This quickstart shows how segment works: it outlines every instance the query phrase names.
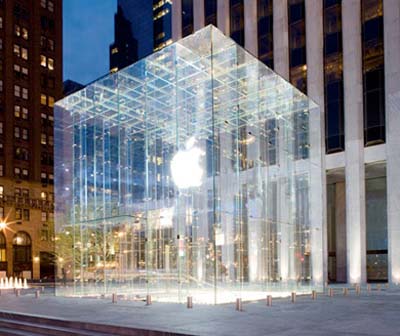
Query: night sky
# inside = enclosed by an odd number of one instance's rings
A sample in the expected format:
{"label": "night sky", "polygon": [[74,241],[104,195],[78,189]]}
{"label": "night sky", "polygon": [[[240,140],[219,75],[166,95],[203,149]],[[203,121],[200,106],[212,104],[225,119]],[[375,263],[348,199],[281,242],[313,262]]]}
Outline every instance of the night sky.
{"label": "night sky", "polygon": [[116,12],[117,0],[63,0],[63,46],[64,80],[71,79],[82,84],[86,84],[107,73],[109,69],[109,45],[113,42],[114,34],[114,13]]}

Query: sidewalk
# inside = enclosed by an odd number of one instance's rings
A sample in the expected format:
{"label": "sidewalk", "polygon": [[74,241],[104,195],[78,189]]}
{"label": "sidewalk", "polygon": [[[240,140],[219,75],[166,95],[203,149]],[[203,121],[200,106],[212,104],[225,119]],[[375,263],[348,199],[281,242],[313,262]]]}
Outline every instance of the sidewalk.
{"label": "sidewalk", "polygon": [[115,305],[108,299],[93,299],[65,298],[48,295],[43,295],[37,300],[31,290],[17,298],[12,292],[0,295],[0,311],[24,313],[71,320],[166,331],[195,335],[340,335],[394,335],[399,334],[400,326],[400,290],[394,290],[374,291],[370,293],[363,291],[359,297],[351,290],[348,296],[343,296],[338,289],[333,298],[320,294],[315,302],[309,297],[297,297],[297,302],[293,305],[289,299],[274,300],[272,307],[267,307],[264,302],[257,302],[244,304],[244,311],[240,312],[236,311],[234,304],[213,306],[201,305],[194,305],[194,309],[187,309],[185,305],[160,303],[156,302],[149,306],[142,302],[118,301]]}

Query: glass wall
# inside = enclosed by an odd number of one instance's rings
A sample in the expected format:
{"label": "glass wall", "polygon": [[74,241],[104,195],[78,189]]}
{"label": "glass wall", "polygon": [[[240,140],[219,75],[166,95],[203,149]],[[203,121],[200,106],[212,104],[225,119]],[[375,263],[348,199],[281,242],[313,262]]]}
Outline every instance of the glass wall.
{"label": "glass wall", "polygon": [[306,53],[305,6],[304,0],[288,0],[288,12],[289,34],[289,68],[290,82],[305,94],[307,91],[307,66]]}
{"label": "glass wall", "polygon": [[362,0],[362,44],[363,66],[364,109],[364,141],[367,146],[385,142],[385,97],[384,74],[384,43],[383,10],[383,0]]}
{"label": "glass wall", "polygon": [[388,277],[388,238],[387,221],[386,176],[380,176],[382,177],[366,178],[366,213],[367,235],[367,277],[368,281],[387,281]]}
{"label": "glass wall", "polygon": [[204,0],[204,4],[205,22],[205,26],[209,25],[210,24],[217,26],[217,0]]}
{"label": "glass wall", "polygon": [[240,45],[243,46],[245,45],[244,21],[244,4],[243,0],[230,0],[230,35],[233,40]]}
{"label": "glass wall", "polygon": [[258,18],[258,56],[261,61],[273,70],[273,0],[258,0],[257,4],[258,4],[257,12]]}
{"label": "glass wall", "polygon": [[343,61],[342,38],[341,7],[341,0],[324,0],[324,73],[325,95],[325,109],[326,119],[325,117],[326,128],[325,132],[326,136],[326,153],[332,153],[344,150],[344,141],[345,137],[344,132],[344,109],[343,86]]}
{"label": "glass wall", "polygon": [[[183,302],[189,294],[195,302],[210,303],[232,302],[239,297],[246,299],[262,299],[268,293],[278,296],[289,295],[291,291],[306,292],[322,286],[322,207],[309,205],[321,203],[322,185],[320,121],[319,108],[304,95],[211,25],[114,74],[108,75],[56,104],[55,154],[56,194],[56,244],[59,280],[66,280],[70,286],[57,283],[57,295],[107,295],[118,293],[129,298],[142,298],[149,293],[154,300]],[[302,139],[308,143],[308,148],[301,157],[296,156],[297,146],[296,121],[299,114],[310,115],[302,125]]]}

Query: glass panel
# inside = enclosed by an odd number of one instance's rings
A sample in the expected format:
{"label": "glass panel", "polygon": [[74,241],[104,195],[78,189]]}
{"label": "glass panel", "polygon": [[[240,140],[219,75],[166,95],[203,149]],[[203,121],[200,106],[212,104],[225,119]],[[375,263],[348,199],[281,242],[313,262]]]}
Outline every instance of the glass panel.
{"label": "glass panel", "polygon": [[59,280],[68,277],[73,286],[65,287],[57,286],[57,295],[109,295],[116,292],[129,297],[142,298],[149,293],[155,300],[181,302],[190,294],[195,302],[210,303],[232,302],[239,297],[246,299],[262,299],[267,292],[277,296],[289,295],[290,291],[306,292],[322,286],[322,207],[311,208],[308,204],[321,202],[321,139],[319,129],[320,116],[318,107],[304,95],[215,28],[209,26],[118,72],[107,76],[58,102],[55,109],[55,186],[57,194],[55,221]]}

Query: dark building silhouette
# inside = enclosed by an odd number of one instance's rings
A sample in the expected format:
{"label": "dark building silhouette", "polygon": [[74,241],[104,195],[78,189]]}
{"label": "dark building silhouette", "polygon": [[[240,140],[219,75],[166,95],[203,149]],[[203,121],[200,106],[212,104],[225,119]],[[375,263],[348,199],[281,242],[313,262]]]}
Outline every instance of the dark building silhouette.
{"label": "dark building silhouette", "polygon": [[67,96],[71,94],[84,88],[86,86],[72,80],[67,80],[63,82],[63,96]]}
{"label": "dark building silhouette", "polygon": [[115,15],[115,32],[114,43],[110,45],[110,71],[116,71],[172,43],[171,22],[171,0],[118,0],[118,9]]}

